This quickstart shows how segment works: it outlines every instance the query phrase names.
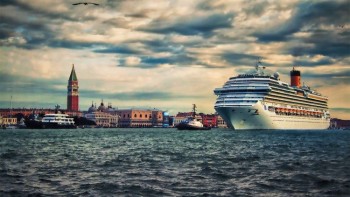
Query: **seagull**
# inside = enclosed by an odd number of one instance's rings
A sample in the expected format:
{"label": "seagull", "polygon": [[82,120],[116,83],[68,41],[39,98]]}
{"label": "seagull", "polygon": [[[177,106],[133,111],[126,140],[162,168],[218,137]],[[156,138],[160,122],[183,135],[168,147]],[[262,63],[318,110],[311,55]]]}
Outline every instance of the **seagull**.
{"label": "seagull", "polygon": [[98,6],[99,4],[98,3],[84,2],[78,2],[80,3],[75,3],[71,5],[82,5],[80,4],[88,5],[89,4]]}

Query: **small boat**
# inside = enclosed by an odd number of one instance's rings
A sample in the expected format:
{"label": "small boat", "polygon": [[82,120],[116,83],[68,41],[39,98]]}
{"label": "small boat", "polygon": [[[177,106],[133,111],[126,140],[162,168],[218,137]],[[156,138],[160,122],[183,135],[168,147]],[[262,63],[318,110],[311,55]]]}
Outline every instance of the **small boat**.
{"label": "small boat", "polygon": [[3,127],[1,128],[6,129],[17,129],[19,128],[15,125],[3,125]]}
{"label": "small boat", "polygon": [[193,116],[187,117],[187,118],[183,120],[176,126],[178,130],[209,130],[212,128],[203,126],[203,124],[197,119],[196,118],[196,106],[197,105],[193,104]]}

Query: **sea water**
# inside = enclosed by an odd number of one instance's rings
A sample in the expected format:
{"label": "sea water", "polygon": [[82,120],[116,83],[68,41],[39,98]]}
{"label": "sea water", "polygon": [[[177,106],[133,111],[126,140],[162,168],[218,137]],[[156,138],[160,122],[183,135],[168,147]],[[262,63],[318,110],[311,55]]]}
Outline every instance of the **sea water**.
{"label": "sea water", "polygon": [[172,129],[151,128],[147,129],[129,129],[117,128],[113,129],[40,130],[0,130],[0,196],[108,196],[318,196],[350,196],[350,131],[329,130],[319,131],[235,131],[227,129],[213,129],[209,131],[179,131]]}

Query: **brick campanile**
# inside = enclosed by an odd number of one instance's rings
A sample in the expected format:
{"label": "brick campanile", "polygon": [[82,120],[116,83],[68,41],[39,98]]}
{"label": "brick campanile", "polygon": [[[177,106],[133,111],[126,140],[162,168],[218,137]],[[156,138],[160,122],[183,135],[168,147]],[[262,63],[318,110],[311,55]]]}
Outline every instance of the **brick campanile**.
{"label": "brick campanile", "polygon": [[78,88],[79,88],[78,84],[78,80],[75,72],[74,65],[75,64],[73,64],[71,73],[69,78],[68,83],[67,90],[68,88],[67,97],[67,111],[79,111],[79,95]]}

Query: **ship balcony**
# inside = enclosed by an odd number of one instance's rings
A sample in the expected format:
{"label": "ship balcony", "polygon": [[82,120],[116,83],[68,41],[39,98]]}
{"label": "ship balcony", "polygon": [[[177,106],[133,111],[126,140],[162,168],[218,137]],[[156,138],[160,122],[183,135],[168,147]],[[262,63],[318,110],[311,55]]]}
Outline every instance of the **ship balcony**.
{"label": "ship balcony", "polygon": [[266,86],[265,88],[264,86],[258,87],[251,87],[244,86],[240,87],[236,87],[222,88],[218,88],[214,89],[214,93],[217,95],[219,95],[223,93],[234,92],[258,92],[260,93],[267,92],[271,91],[271,88]]}
{"label": "ship balcony", "polygon": [[251,99],[253,100],[231,100],[219,101],[219,100],[215,103],[214,108],[222,107],[226,107],[243,106],[251,106],[257,103],[260,100],[253,99],[255,100]]}

